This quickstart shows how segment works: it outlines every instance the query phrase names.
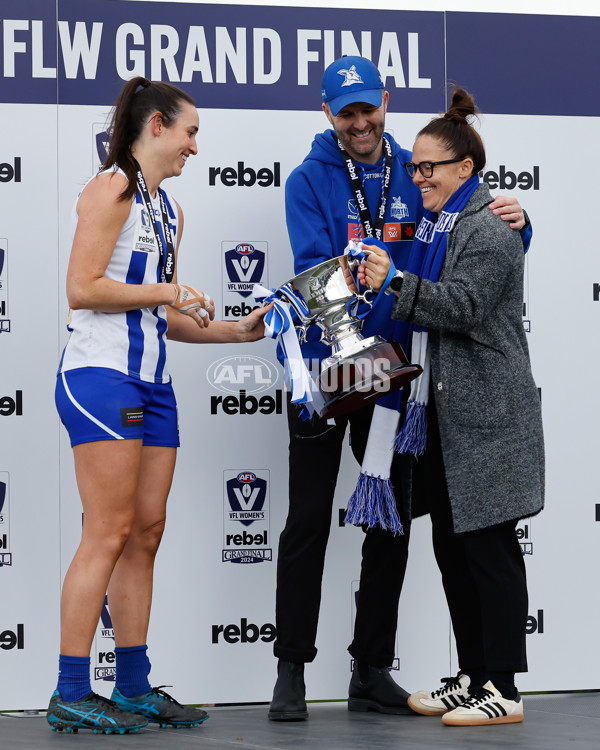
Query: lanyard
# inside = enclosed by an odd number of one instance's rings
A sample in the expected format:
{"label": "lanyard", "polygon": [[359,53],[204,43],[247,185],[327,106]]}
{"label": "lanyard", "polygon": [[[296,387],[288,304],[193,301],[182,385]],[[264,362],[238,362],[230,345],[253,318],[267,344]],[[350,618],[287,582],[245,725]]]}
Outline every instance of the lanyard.
{"label": "lanyard", "polygon": [[163,228],[165,237],[166,249],[164,246],[157,224],[149,192],[139,164],[134,158],[134,162],[137,170],[137,184],[145,204],[154,232],[158,244],[161,268],[161,282],[171,283],[174,274],[175,258],[174,242],[170,224],[163,190],[158,187]]}
{"label": "lanyard", "polygon": [[342,154],[347,173],[350,181],[350,187],[354,194],[359,212],[361,223],[366,237],[374,237],[382,242],[385,218],[390,189],[393,158],[392,148],[387,139],[383,136],[383,143],[385,155],[384,172],[382,192],[375,223],[374,224],[369,210],[356,163],[343,147],[338,138],[338,146]]}

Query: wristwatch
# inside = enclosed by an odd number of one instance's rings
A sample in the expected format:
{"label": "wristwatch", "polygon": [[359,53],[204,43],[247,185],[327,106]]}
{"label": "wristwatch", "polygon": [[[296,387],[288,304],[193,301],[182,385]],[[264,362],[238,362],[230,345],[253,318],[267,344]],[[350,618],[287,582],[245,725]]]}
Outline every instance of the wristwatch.
{"label": "wristwatch", "polygon": [[400,291],[402,286],[403,280],[404,275],[402,271],[396,270],[395,274],[390,281],[388,286],[386,287],[385,292],[387,294],[395,293]]}

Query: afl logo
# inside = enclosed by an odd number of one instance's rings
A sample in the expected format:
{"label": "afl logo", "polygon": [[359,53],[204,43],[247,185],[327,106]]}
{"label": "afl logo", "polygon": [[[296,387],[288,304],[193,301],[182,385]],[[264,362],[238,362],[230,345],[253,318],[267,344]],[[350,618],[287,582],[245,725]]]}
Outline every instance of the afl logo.
{"label": "afl logo", "polygon": [[243,472],[237,475],[237,480],[240,482],[245,484],[256,480],[256,475],[252,472]]}
{"label": "afl logo", "polygon": [[279,378],[279,369],[272,363],[265,359],[255,356],[230,356],[219,359],[208,368],[206,376],[209,383],[217,389],[226,393],[237,394],[242,390],[248,393],[256,393],[264,391],[275,385]]}
{"label": "afl logo", "polygon": [[248,255],[254,252],[255,249],[253,245],[249,243],[240,243],[235,247],[235,252],[241,255]]}

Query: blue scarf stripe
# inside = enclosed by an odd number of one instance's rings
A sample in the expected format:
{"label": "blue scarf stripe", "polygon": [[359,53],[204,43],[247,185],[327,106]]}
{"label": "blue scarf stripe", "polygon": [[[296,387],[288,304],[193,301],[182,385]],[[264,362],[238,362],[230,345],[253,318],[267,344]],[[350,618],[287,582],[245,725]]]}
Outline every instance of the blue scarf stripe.
{"label": "blue scarf stripe", "polygon": [[[465,207],[480,183],[479,176],[475,174],[461,186],[450,198],[439,215],[431,211],[426,210],[415,237],[407,265],[406,271],[433,282],[438,281],[446,256],[448,233],[452,230],[459,214]],[[407,416],[394,444],[395,451],[399,453],[410,453],[416,456],[422,455],[425,451],[427,443],[427,427],[426,412],[428,393],[420,393],[417,400],[418,383],[424,378],[426,364],[426,338],[422,338],[421,361],[416,362],[423,367],[424,372],[413,385],[407,406]],[[427,328],[417,324],[401,321],[397,330],[398,340],[410,350],[413,334],[417,333],[421,336],[428,337]]]}

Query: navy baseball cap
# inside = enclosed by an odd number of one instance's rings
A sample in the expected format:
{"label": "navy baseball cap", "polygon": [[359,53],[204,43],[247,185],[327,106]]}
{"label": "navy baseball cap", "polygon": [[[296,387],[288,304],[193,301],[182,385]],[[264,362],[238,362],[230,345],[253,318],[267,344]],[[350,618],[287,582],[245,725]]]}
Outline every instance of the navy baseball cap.
{"label": "navy baseball cap", "polygon": [[363,102],[378,107],[382,106],[384,83],[377,68],[369,59],[358,56],[343,56],[329,65],[324,72],[322,80],[322,99],[329,107],[333,116],[337,116],[338,112],[344,107],[355,102]]}

